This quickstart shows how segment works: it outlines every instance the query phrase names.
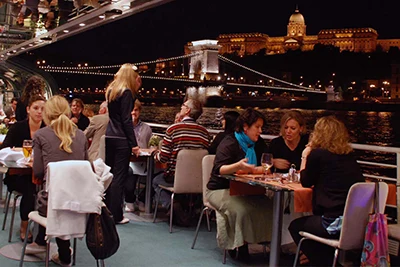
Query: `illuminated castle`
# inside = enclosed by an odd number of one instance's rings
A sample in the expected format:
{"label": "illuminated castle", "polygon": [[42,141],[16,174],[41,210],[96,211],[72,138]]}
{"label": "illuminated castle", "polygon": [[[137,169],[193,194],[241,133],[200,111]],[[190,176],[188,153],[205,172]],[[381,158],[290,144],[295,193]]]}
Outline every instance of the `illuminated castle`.
{"label": "illuminated castle", "polygon": [[231,53],[236,53],[239,55],[250,55],[258,52],[265,48],[265,53],[269,55],[286,53],[286,51],[299,49],[303,51],[313,50],[315,44],[330,45],[337,47],[342,51],[346,50],[354,52],[374,52],[379,46],[384,51],[388,51],[391,46],[400,47],[400,39],[378,39],[378,34],[376,30],[372,28],[356,28],[334,29],[323,29],[316,35],[306,35],[306,27],[305,20],[297,7],[295,11],[290,17],[287,27],[287,35],[280,37],[271,37],[266,34],[254,33],[222,34],[218,36],[218,43],[221,47],[219,52],[220,54]]}

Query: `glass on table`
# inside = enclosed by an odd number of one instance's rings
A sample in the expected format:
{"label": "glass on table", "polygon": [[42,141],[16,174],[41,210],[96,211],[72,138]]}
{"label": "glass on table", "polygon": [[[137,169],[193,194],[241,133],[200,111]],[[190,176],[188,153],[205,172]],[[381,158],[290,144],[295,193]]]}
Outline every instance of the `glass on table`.
{"label": "glass on table", "polygon": [[29,162],[31,160],[32,152],[32,140],[23,140],[23,143],[22,148],[24,157],[26,162]]}
{"label": "glass on table", "polygon": [[273,165],[273,155],[270,153],[263,153],[261,157],[261,164],[264,169],[264,176],[267,175],[268,171]]}

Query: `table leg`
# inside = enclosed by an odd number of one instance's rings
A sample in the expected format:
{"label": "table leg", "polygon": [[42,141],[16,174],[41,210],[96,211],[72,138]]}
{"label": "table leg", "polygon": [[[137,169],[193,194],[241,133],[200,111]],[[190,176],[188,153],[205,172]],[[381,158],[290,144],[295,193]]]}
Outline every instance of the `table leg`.
{"label": "table leg", "polygon": [[273,207],[273,211],[272,220],[273,218],[272,227],[273,231],[272,232],[272,236],[270,254],[269,266],[279,266],[280,251],[281,241],[282,223],[283,213],[283,202],[284,192],[279,190],[275,192],[273,202],[274,202]]}
{"label": "table leg", "polygon": [[151,210],[152,205],[151,200],[151,193],[152,183],[152,179],[154,172],[154,159],[152,155],[147,158],[147,170],[145,194],[145,215],[148,215],[152,213]]}

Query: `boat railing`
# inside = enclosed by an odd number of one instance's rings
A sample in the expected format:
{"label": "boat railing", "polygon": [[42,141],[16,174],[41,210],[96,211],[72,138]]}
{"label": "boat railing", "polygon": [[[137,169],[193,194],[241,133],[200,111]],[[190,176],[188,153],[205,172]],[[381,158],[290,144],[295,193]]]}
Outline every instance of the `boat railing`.
{"label": "boat railing", "polygon": [[[379,175],[363,172],[364,177],[375,180],[385,181],[389,183],[393,183],[396,184],[396,188],[400,187],[400,147],[387,147],[383,146],[371,145],[352,143],[353,150],[356,150],[366,152],[390,154],[395,155],[395,164],[390,164],[383,162],[378,162],[374,156],[372,159],[364,160],[358,158],[357,162],[361,165],[374,167],[378,168],[389,169],[395,169],[395,177],[391,177],[384,175]],[[167,129],[170,125],[166,124],[148,123],[153,129]],[[397,205],[387,205],[387,207],[393,208],[397,208],[397,221],[400,220],[399,200],[397,200]],[[262,134],[261,137],[268,142],[279,136],[274,135],[270,135]],[[218,129],[212,129],[208,128],[208,130],[211,135],[215,135],[222,130]],[[158,135],[163,136],[163,133],[154,132]]]}

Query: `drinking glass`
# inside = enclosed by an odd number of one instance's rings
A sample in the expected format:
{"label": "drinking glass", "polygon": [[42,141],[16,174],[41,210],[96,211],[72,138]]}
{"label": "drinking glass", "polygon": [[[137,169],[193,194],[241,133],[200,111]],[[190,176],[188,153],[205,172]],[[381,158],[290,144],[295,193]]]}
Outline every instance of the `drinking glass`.
{"label": "drinking glass", "polygon": [[29,162],[31,158],[32,152],[32,140],[23,140],[23,151],[24,157],[26,162]]}
{"label": "drinking glass", "polygon": [[261,164],[264,169],[264,175],[266,175],[268,171],[273,165],[273,155],[269,153],[263,153],[261,157]]}

